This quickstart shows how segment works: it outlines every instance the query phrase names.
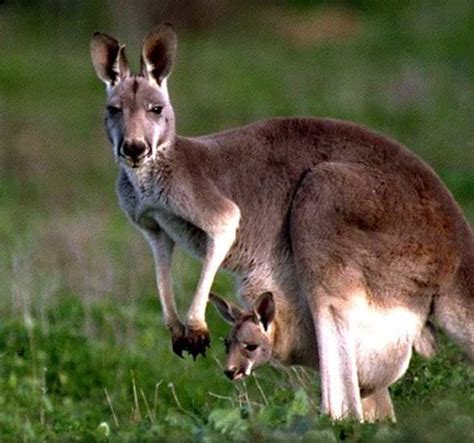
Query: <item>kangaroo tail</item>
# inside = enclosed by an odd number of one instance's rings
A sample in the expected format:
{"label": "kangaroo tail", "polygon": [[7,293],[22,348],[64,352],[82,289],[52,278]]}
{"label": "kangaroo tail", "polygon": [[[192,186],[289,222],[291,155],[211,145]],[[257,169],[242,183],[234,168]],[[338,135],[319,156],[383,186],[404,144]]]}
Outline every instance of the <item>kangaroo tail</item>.
{"label": "kangaroo tail", "polygon": [[414,343],[414,348],[417,353],[426,358],[431,358],[436,354],[437,348],[436,332],[434,328],[430,322],[427,322],[421,332],[419,336]]}
{"label": "kangaroo tail", "polygon": [[434,317],[441,328],[466,352],[472,363],[474,363],[474,248],[465,255],[456,275],[454,282],[450,289],[437,296],[434,302]]}

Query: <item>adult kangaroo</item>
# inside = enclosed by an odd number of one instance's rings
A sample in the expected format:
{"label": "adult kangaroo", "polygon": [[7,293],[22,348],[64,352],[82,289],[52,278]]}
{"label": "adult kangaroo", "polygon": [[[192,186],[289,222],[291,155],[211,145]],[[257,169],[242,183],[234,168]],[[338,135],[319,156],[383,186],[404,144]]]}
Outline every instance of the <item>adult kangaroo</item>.
{"label": "adult kangaroo", "polygon": [[[162,25],[149,35],[143,44],[140,75],[131,75],[123,46],[107,34],[95,33],[91,43],[92,60],[99,78],[106,83],[107,98],[106,129],[119,165],[118,194],[121,207],[149,241],[156,265],[157,284],[166,323],[171,332],[173,349],[179,355],[186,350],[195,357],[209,347],[209,336],[204,315],[213,279],[221,266],[235,273],[240,283],[240,296],[250,304],[260,292],[272,291],[282,312],[291,312],[295,307],[310,314],[296,327],[310,331],[317,345],[322,387],[322,410],[336,419],[349,415],[362,420],[361,386],[378,384],[369,374],[360,373],[360,347],[371,346],[376,360],[379,344],[370,337],[382,333],[389,342],[393,330],[404,329],[404,343],[391,358],[398,360],[402,371],[406,365],[412,345],[423,332],[427,317],[431,310],[442,327],[474,358],[474,251],[472,231],[450,193],[429,167],[398,143],[352,123],[326,119],[304,118],[273,119],[216,134],[188,139],[175,134],[175,119],[166,84],[175,58],[177,39],[172,25]],[[170,265],[175,242],[203,260],[202,271],[185,323],[179,319],[173,295]],[[373,323],[364,316],[368,312],[377,320]],[[387,311],[393,321],[385,322]],[[290,321],[280,328],[292,327]]]}

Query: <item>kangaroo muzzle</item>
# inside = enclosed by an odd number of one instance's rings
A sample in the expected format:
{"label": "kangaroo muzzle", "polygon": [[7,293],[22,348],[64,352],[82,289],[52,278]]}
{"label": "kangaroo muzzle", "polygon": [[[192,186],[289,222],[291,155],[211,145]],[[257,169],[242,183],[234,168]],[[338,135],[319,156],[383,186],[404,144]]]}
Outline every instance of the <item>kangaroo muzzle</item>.
{"label": "kangaroo muzzle", "polygon": [[138,166],[139,162],[151,154],[151,148],[145,143],[141,141],[124,141],[120,149],[119,155],[132,164],[133,167]]}

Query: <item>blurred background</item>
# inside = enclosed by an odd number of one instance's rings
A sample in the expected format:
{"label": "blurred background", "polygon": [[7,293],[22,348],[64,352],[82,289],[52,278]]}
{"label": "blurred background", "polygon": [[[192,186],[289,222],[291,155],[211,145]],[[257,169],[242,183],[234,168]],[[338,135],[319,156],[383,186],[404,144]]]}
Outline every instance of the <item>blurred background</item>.
{"label": "blurred background", "polygon": [[[127,1],[9,0],[0,2],[0,353],[0,405],[9,396],[10,412],[0,413],[0,436],[18,436],[21,428],[25,438],[75,436],[74,429],[95,429],[102,419],[116,425],[111,403],[132,429],[134,424],[153,423],[152,414],[138,414],[133,388],[140,382],[146,397],[159,381],[176,384],[176,393],[168,386],[159,391],[165,405],[179,397],[181,405],[204,417],[218,402],[209,392],[237,403],[246,392],[224,381],[218,363],[223,357],[219,339],[228,329],[209,308],[213,347],[208,360],[180,361],[172,354],[156,297],[152,259],[148,247],[118,209],[114,189],[117,169],[102,126],[105,93],[91,66],[88,41],[95,30],[109,33],[126,44],[130,64],[138,70],[140,43],[152,27],[163,21],[173,21],[179,34],[178,58],[169,85],[180,135],[204,134],[274,116],[323,116],[352,120],[398,139],[430,164],[447,184],[470,221],[474,222],[474,104],[473,73],[474,9],[470,1],[313,1],[147,0]],[[178,250],[174,267],[175,288],[181,310],[187,307],[199,274],[199,265]],[[215,291],[233,298],[234,292],[231,276],[221,275],[215,285]],[[456,351],[444,355],[458,371],[460,393],[467,373]],[[398,405],[410,400],[411,385],[398,384]],[[437,360],[437,370],[418,362],[418,371],[442,374],[443,360]],[[450,388],[456,370],[450,368],[450,385],[438,380],[433,392]],[[287,382],[272,372],[282,386]],[[416,371],[407,378],[421,378]]]}

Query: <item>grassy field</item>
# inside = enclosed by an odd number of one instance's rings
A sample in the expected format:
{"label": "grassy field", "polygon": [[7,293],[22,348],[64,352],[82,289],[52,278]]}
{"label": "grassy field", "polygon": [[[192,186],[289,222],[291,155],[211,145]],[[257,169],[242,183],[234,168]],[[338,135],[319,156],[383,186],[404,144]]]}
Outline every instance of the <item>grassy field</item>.
{"label": "grassy field", "polygon": [[[174,356],[156,297],[152,260],[148,247],[119,211],[114,192],[116,168],[102,128],[103,90],[90,65],[88,46],[91,33],[98,29],[120,35],[100,2],[83,1],[80,7],[53,8],[0,5],[0,315],[0,440],[169,441],[222,441],[223,436],[233,440],[445,442],[474,440],[474,374],[457,349],[443,337],[439,356],[429,361],[415,357],[406,376],[391,389],[400,423],[368,425],[349,423],[334,424],[318,415],[318,375],[298,368],[264,368],[245,383],[231,384],[220,370],[225,355],[220,340],[228,329],[211,308],[208,313],[212,344],[207,359],[181,360]],[[319,115],[353,120],[397,138],[426,160],[439,173],[462,206],[470,222],[474,222],[473,59],[469,48],[474,38],[473,8],[467,1],[429,2],[392,2],[383,8],[368,0],[344,8],[270,7],[233,17],[208,32],[181,35],[177,65],[170,86],[181,135],[202,134],[272,116],[295,115]],[[200,265],[178,250],[174,265],[174,283],[180,309],[186,309],[198,277]],[[232,277],[221,274],[214,287],[218,294],[234,296]],[[128,56],[133,59],[139,48],[131,45]]]}

